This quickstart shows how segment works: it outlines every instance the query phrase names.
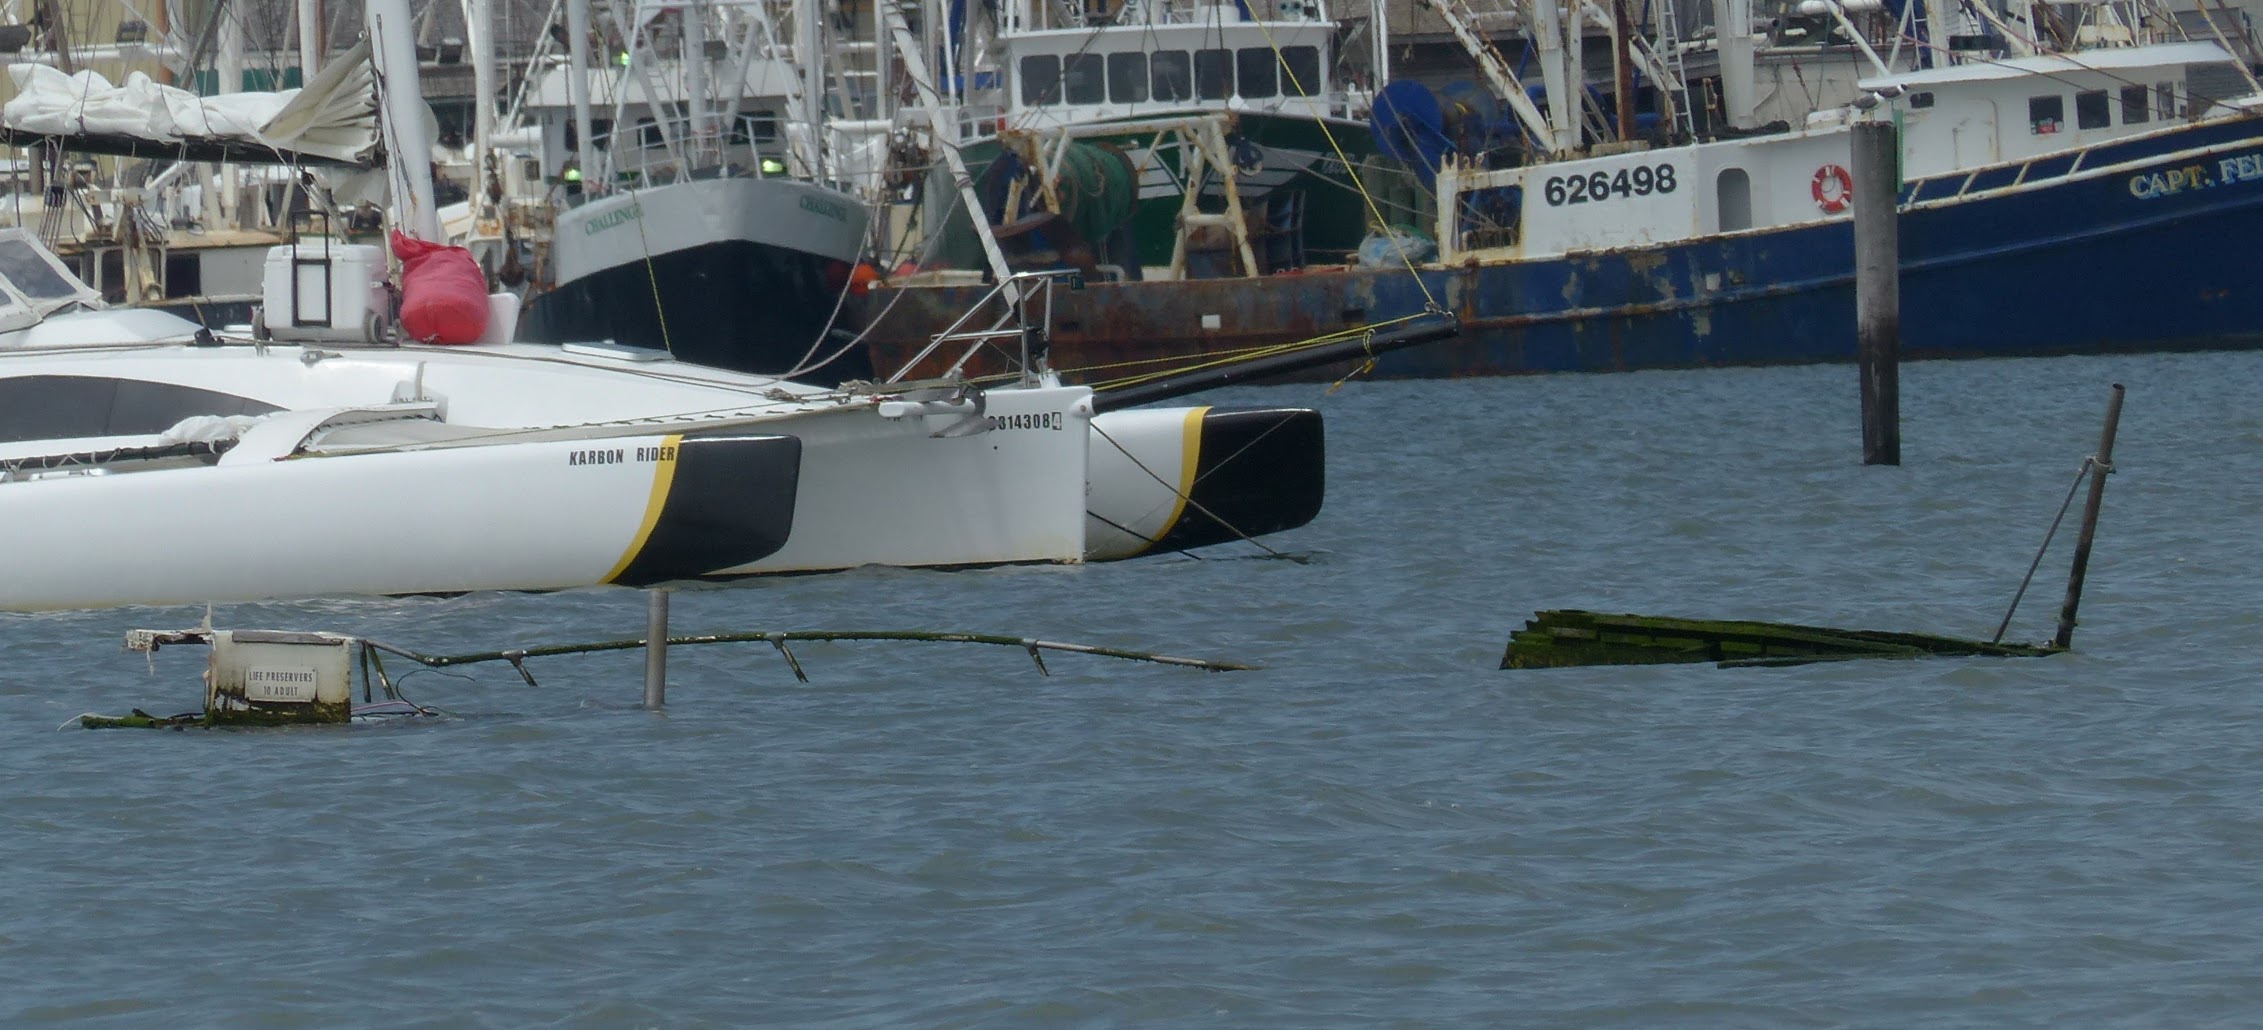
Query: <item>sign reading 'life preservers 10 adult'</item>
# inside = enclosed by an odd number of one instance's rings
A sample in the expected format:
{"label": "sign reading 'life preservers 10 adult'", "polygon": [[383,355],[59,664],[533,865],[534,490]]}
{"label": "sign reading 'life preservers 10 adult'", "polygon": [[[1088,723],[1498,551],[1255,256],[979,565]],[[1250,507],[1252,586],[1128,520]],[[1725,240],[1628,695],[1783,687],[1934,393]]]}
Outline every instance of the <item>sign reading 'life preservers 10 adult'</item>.
{"label": "sign reading 'life preservers 10 adult'", "polygon": [[1811,184],[1811,192],[1818,207],[1827,214],[1835,214],[1844,211],[1851,200],[1852,186],[1850,174],[1844,167],[1834,164],[1826,164],[1817,170]]}

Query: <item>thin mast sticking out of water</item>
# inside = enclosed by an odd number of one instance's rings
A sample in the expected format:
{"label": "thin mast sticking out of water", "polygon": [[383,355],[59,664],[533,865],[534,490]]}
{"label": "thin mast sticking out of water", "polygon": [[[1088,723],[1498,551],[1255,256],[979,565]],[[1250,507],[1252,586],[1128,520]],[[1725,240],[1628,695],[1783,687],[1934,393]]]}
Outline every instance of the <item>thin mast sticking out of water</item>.
{"label": "thin mast sticking out of water", "polygon": [[2092,477],[2071,567],[2066,593],[2053,646],[2060,649],[2069,648],[2101,506],[2106,476],[2113,471],[2112,451],[2125,392],[2123,385],[2116,382],[2113,386],[2098,452],[2092,460]]}

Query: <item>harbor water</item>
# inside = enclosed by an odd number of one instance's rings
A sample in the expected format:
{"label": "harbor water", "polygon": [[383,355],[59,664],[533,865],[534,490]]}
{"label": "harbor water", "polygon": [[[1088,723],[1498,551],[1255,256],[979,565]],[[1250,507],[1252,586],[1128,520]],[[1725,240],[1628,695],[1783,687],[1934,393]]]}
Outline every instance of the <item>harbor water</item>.
{"label": "harbor water", "polygon": [[[78,713],[195,709],[204,651],[119,652],[127,629],[194,626],[202,608],[0,616],[0,1022],[12,1026],[1357,1026],[2244,1026],[2263,1010],[2263,534],[2263,353],[1918,363],[1903,369],[1903,466],[1864,468],[1852,366],[1237,388],[1216,403],[1319,405],[1329,421],[1328,505],[1312,526],[1252,544],[1101,566],[857,572],[679,591],[674,630],[900,629],[994,632],[1251,662],[1263,670],[1223,674],[1054,653],[1043,676],[1019,649],[920,643],[797,644],[808,685],[766,644],[674,649],[666,713],[643,711],[640,654],[533,659],[534,687],[500,664],[409,675],[403,690],[448,719],[312,730],[59,732]],[[1843,662],[1766,670],[1683,666],[1499,671],[1506,636],[1537,608],[1575,608],[1990,636],[2098,434],[2112,382],[2129,388],[2074,653],[2043,659]],[[600,591],[223,606],[218,626],[352,631],[433,654],[642,635],[642,594]],[[2073,539],[2071,515],[2008,636],[2050,637]],[[177,539],[118,541],[156,564],[235,511],[181,512]],[[416,497],[366,498],[418,519]]]}

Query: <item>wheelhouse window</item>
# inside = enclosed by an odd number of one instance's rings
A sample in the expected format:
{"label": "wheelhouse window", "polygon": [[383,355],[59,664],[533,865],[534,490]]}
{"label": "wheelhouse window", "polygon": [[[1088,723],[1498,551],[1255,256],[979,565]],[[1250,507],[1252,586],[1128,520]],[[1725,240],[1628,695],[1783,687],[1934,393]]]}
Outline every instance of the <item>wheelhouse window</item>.
{"label": "wheelhouse window", "polygon": [[2143,85],[2121,86],[2120,93],[2121,119],[2123,124],[2130,125],[2143,124],[2149,120],[2150,102],[2150,89]]}
{"label": "wheelhouse window", "polygon": [[[609,143],[612,127],[611,119],[592,119],[591,123],[592,145],[593,149],[602,149]],[[579,149],[578,128],[574,119],[568,118],[565,122],[563,138],[565,149],[570,153]]]}
{"label": "wheelhouse window", "polygon": [[1248,99],[1264,99],[1279,95],[1276,59],[1271,47],[1253,47],[1237,50],[1238,93]]}
{"label": "wheelhouse window", "polygon": [[1291,46],[1282,49],[1283,78],[1281,84],[1281,93],[1285,96],[1307,96],[1318,95],[1324,92],[1317,48],[1312,46]]}
{"label": "wheelhouse window", "polygon": [[1194,52],[1194,76],[1198,98],[1206,100],[1219,100],[1228,98],[1234,91],[1234,57],[1232,52],[1224,49],[1207,49]]}
{"label": "wheelhouse window", "polygon": [[1148,98],[1149,86],[1148,57],[1144,52],[1120,52],[1107,55],[1108,98],[1111,103],[1126,104],[1143,102]]}
{"label": "wheelhouse window", "polygon": [[1100,54],[1080,53],[1068,55],[1063,61],[1063,75],[1067,102],[1074,104],[1095,104],[1105,99],[1105,83],[1104,60]]}
{"label": "wheelhouse window", "polygon": [[2030,97],[2029,104],[2029,118],[2032,134],[2042,135],[2059,133],[2064,128],[2064,97],[2057,95]]}
{"label": "wheelhouse window", "polygon": [[669,121],[663,125],[652,118],[637,118],[636,123],[646,149],[665,149],[668,145],[668,137],[671,133],[680,140],[692,132],[692,111],[682,104],[671,104],[654,110],[657,118],[664,118]]}
{"label": "wheelhouse window", "polygon": [[2162,119],[2171,119],[2177,117],[2175,101],[2175,84],[2171,82],[2158,82],[2155,87],[2156,109],[2157,116]]}
{"label": "wheelhouse window", "polygon": [[1020,87],[1019,92],[1023,105],[1039,105],[1055,102],[1059,97],[1061,74],[1060,59],[1054,55],[1032,55],[1022,59],[1019,70]]}
{"label": "wheelhouse window", "polygon": [[1150,66],[1151,99],[1160,102],[1178,102],[1193,98],[1192,67],[1188,51],[1156,51],[1151,55]]}
{"label": "wheelhouse window", "polygon": [[777,135],[777,119],[775,113],[768,111],[748,111],[742,113],[734,120],[729,141],[733,146],[748,146],[757,142],[773,142]]}
{"label": "wheelhouse window", "polygon": [[2075,97],[2077,128],[2084,130],[2106,128],[2111,126],[2110,107],[2107,92],[2103,90],[2079,91]]}
{"label": "wheelhouse window", "polygon": [[1910,93],[1907,103],[1911,109],[1921,109],[1930,108],[1935,105],[1935,95],[1928,91]]}

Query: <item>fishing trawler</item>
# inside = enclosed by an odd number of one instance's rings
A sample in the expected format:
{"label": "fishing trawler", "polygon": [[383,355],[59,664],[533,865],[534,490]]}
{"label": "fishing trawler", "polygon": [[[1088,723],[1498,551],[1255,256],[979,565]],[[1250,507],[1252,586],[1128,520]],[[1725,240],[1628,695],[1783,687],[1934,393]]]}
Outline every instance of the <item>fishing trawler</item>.
{"label": "fishing trawler", "polygon": [[[1097,283],[1063,303],[1053,354],[1065,371],[1188,362],[1332,337],[1433,307],[1459,315],[1464,333],[1454,342],[1379,358],[1374,376],[1441,376],[1850,360],[1855,352],[1849,139],[1855,121],[1889,119],[1901,125],[1901,352],[1906,358],[1965,357],[2252,346],[2263,323],[2263,298],[2221,248],[2263,227],[2263,193],[2242,162],[2263,146],[2263,122],[2237,59],[2219,43],[2183,41],[1971,61],[1864,77],[1855,101],[1773,130],[1758,128],[1667,146],[1640,137],[1584,144],[1581,131],[1524,104],[1526,160],[1506,166],[1448,148],[1436,156],[1435,258],[1408,253],[1391,268],[1307,266],[1300,275],[1247,282]],[[889,284],[873,291],[868,341],[880,363],[917,351],[923,329],[971,298],[966,288]]]}
{"label": "fishing trawler", "polygon": [[[1379,66],[1384,40],[1371,36],[1371,55],[1339,54],[1343,27],[1318,0],[1260,6],[1137,0],[1103,10],[1027,2],[996,5],[995,11],[951,8],[952,35],[993,36],[994,55],[970,68],[945,68],[943,101],[967,168],[976,179],[984,216],[1008,241],[1016,268],[1080,264],[1109,278],[1139,279],[1150,266],[1169,278],[1261,275],[1318,261],[1344,261],[1366,234],[1367,211],[1340,200],[1357,195],[1356,175],[1380,181],[1402,170],[1379,155],[1366,118],[1371,98],[1360,64]],[[943,182],[925,190],[924,224],[938,227],[939,246],[924,259],[939,268],[980,263],[968,212]]]}
{"label": "fishing trawler", "polygon": [[[823,144],[822,85],[802,78],[821,61],[795,62],[764,7],[700,3],[649,14],[618,61],[593,62],[585,29],[570,33],[567,53],[537,66],[527,111],[542,131],[542,165],[557,189],[546,285],[529,292],[519,332],[523,340],[553,343],[597,338],[667,352],[685,360],[830,384],[873,374],[861,349],[823,361],[855,267],[864,255],[873,212],[857,192],[832,185]],[[814,52],[815,14],[799,13],[800,54]],[[586,0],[572,0],[570,20],[587,22]],[[593,112],[591,97],[603,98],[607,109]]]}

